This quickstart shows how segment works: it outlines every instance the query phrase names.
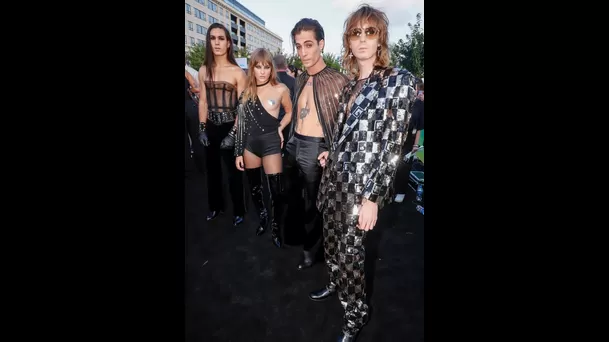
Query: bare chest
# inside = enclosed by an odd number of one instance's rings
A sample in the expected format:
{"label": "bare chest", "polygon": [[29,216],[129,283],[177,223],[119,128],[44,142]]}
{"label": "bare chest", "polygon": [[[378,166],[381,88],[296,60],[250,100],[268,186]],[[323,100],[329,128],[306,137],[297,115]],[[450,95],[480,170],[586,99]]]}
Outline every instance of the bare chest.
{"label": "bare chest", "polygon": [[305,85],[298,99],[298,108],[299,118],[302,120],[306,119],[311,112],[316,113],[315,102],[312,84],[312,76]]}
{"label": "bare chest", "polygon": [[259,100],[264,109],[270,114],[277,117],[279,113],[281,104],[281,93],[276,89],[272,88],[261,91],[260,90],[257,94]]}

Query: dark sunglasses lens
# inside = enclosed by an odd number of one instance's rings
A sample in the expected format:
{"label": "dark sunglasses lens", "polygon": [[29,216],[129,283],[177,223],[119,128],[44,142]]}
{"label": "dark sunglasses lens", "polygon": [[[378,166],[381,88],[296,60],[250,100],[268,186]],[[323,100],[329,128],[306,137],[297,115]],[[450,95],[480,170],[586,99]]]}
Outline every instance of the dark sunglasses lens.
{"label": "dark sunglasses lens", "polygon": [[370,27],[366,29],[365,32],[367,36],[375,36],[378,32],[378,30],[376,28]]}

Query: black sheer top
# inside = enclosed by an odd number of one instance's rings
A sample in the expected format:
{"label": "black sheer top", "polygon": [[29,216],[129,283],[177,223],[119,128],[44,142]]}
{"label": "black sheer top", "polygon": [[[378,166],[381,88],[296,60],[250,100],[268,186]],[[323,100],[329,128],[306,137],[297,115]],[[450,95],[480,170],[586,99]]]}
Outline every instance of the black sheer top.
{"label": "black sheer top", "polygon": [[205,81],[208,111],[213,112],[226,112],[235,110],[238,104],[237,88],[231,83],[223,81]]}

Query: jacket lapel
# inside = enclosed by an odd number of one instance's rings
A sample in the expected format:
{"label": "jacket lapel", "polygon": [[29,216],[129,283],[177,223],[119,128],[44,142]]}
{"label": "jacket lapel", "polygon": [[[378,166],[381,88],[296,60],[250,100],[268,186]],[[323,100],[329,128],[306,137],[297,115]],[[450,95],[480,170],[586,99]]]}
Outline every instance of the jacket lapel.
{"label": "jacket lapel", "polygon": [[[345,119],[342,132],[336,135],[335,141],[333,144],[333,151],[337,151],[338,149],[358,123],[360,119],[367,111],[370,106],[371,105],[376,102],[379,90],[382,84],[382,80],[376,73],[373,78],[370,79],[369,83],[363,86],[362,89],[352,105],[350,110]],[[349,99],[344,99],[345,103],[343,106],[342,111],[344,112]]]}

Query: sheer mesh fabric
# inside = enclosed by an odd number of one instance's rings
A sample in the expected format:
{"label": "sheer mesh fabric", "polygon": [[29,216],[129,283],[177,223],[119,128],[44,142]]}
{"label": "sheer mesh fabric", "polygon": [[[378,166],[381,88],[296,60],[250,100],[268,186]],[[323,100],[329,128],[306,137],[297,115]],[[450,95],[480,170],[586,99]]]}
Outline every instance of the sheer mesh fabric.
{"label": "sheer mesh fabric", "polygon": [[208,111],[217,112],[222,112],[234,110],[238,104],[237,89],[233,84],[223,81],[205,81]]}

